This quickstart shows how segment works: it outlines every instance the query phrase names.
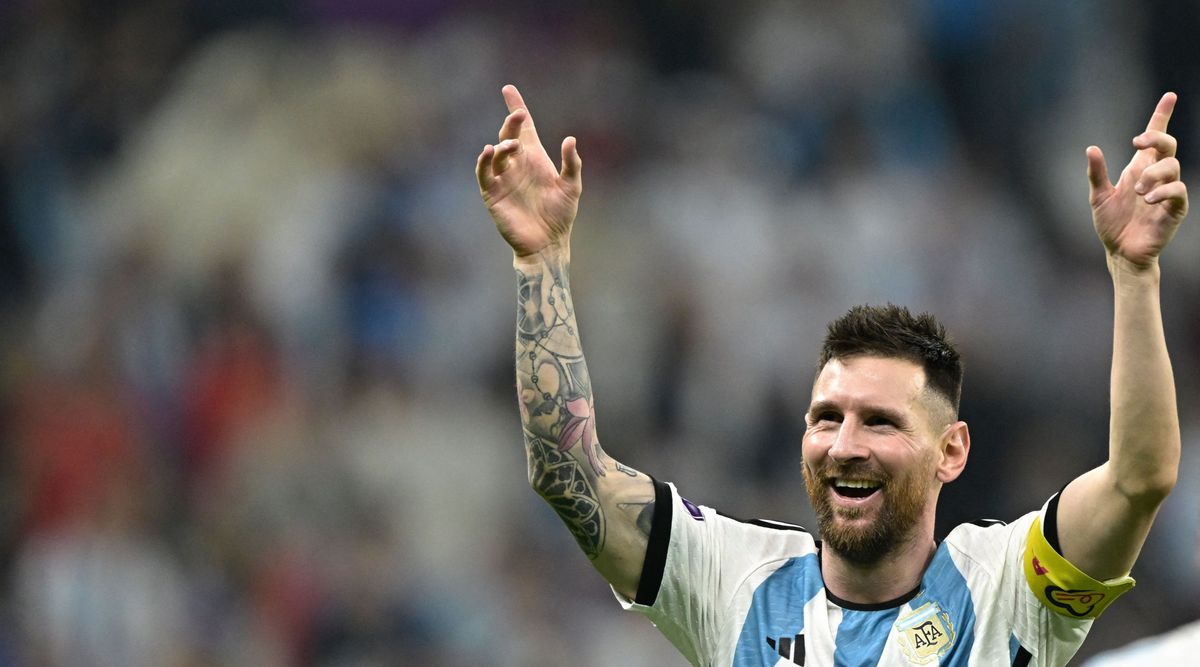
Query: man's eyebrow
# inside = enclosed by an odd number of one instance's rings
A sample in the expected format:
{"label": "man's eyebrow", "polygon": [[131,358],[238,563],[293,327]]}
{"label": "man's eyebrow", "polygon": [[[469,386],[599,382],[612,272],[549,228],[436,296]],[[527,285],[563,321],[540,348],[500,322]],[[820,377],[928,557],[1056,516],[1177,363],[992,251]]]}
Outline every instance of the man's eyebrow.
{"label": "man's eyebrow", "polygon": [[841,408],[832,402],[830,401],[817,401],[810,405],[807,411],[808,414],[814,415],[824,411],[828,411],[841,412]]}

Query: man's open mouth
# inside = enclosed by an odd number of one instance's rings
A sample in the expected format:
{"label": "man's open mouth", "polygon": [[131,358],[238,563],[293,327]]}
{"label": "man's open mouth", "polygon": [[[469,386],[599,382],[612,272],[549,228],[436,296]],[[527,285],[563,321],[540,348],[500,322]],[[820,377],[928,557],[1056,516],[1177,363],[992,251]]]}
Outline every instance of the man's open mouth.
{"label": "man's open mouth", "polygon": [[861,480],[834,478],[829,483],[837,495],[847,498],[860,499],[869,497],[878,491],[882,487],[882,482],[871,480]]}

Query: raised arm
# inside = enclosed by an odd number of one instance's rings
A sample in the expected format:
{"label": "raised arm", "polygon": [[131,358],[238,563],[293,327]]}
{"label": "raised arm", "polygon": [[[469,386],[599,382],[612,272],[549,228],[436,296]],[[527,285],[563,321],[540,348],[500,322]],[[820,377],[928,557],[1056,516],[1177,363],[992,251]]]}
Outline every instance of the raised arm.
{"label": "raised arm", "polygon": [[1128,574],[1138,555],[1158,509],[1175,484],[1180,453],[1180,435],[1174,382],[1163,330],[1159,293],[1160,277],[1159,254],[1167,246],[1185,216],[1188,205],[1186,186],[1181,180],[1175,139],[1165,132],[1177,98],[1173,92],[1162,96],[1144,132],[1132,140],[1137,151],[1115,185],[1109,182],[1104,157],[1097,146],[1086,149],[1094,224],[1108,254],[1108,268],[1114,284],[1114,331],[1110,397],[1109,461],[1069,484],[1061,495],[1058,514],[1058,532],[1064,556],[1091,577],[1103,580]]}
{"label": "raised arm", "polygon": [[562,169],[557,171],[538,137],[527,107],[516,87],[509,85],[501,90],[510,113],[501,125],[498,144],[485,146],[477,160],[476,173],[482,197],[498,229],[513,250],[518,282],[516,353],[517,390],[531,487],[552,506],[594,565],[619,593],[634,598],[647,546],[655,495],[651,478],[613,460],[602,449],[597,436],[592,388],[582,349],[569,282],[570,234],[582,187],[581,164],[573,136],[562,141]]}

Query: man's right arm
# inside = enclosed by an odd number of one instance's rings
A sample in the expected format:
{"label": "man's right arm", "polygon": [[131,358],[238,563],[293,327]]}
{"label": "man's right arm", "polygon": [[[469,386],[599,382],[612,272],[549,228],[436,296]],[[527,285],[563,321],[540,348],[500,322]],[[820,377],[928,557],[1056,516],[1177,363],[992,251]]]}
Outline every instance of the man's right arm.
{"label": "man's right arm", "polygon": [[532,488],[551,505],[598,570],[624,596],[634,598],[648,542],[655,497],[651,478],[612,459],[603,451],[596,434],[594,403],[587,365],[583,355],[569,283],[569,258],[562,251],[545,251],[528,258],[517,258],[518,294],[516,348],[517,390]]}
{"label": "man's right arm", "polygon": [[562,170],[556,170],[539,139],[524,101],[514,86],[506,86],[502,91],[510,113],[499,131],[499,144],[486,146],[477,159],[476,173],[481,195],[501,235],[513,249],[518,281],[516,356],[517,389],[532,488],[547,501],[566,524],[589,559],[618,592],[632,599],[638,588],[654,510],[655,491],[652,479],[615,461],[603,451],[597,437],[592,389],[582,350],[569,283],[569,239],[582,187],[581,162],[572,137],[562,142]]}

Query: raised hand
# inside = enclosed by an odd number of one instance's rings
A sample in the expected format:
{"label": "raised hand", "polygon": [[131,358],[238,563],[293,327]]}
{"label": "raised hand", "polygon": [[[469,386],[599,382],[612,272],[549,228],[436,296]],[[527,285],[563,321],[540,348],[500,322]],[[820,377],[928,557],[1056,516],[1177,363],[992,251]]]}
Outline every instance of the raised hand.
{"label": "raised hand", "polygon": [[1180,180],[1180,165],[1176,157],[1176,139],[1167,133],[1167,126],[1177,100],[1176,94],[1168,92],[1159,101],[1144,132],[1133,138],[1133,145],[1137,150],[1115,185],[1109,182],[1106,164],[1101,150],[1095,146],[1087,147],[1088,175],[1094,225],[1099,236],[1110,256],[1121,257],[1140,269],[1152,266],[1161,252],[1169,243],[1187,212],[1188,204],[1186,185]]}
{"label": "raised hand", "polygon": [[574,136],[565,138],[561,147],[562,168],[557,171],[539,139],[531,116],[518,90],[512,85],[507,85],[501,90],[509,112],[501,127],[498,144],[485,146],[477,160],[476,173],[481,195],[499,231],[518,257],[526,257],[550,248],[567,249],[571,225],[575,217],[582,188],[581,163]]}

